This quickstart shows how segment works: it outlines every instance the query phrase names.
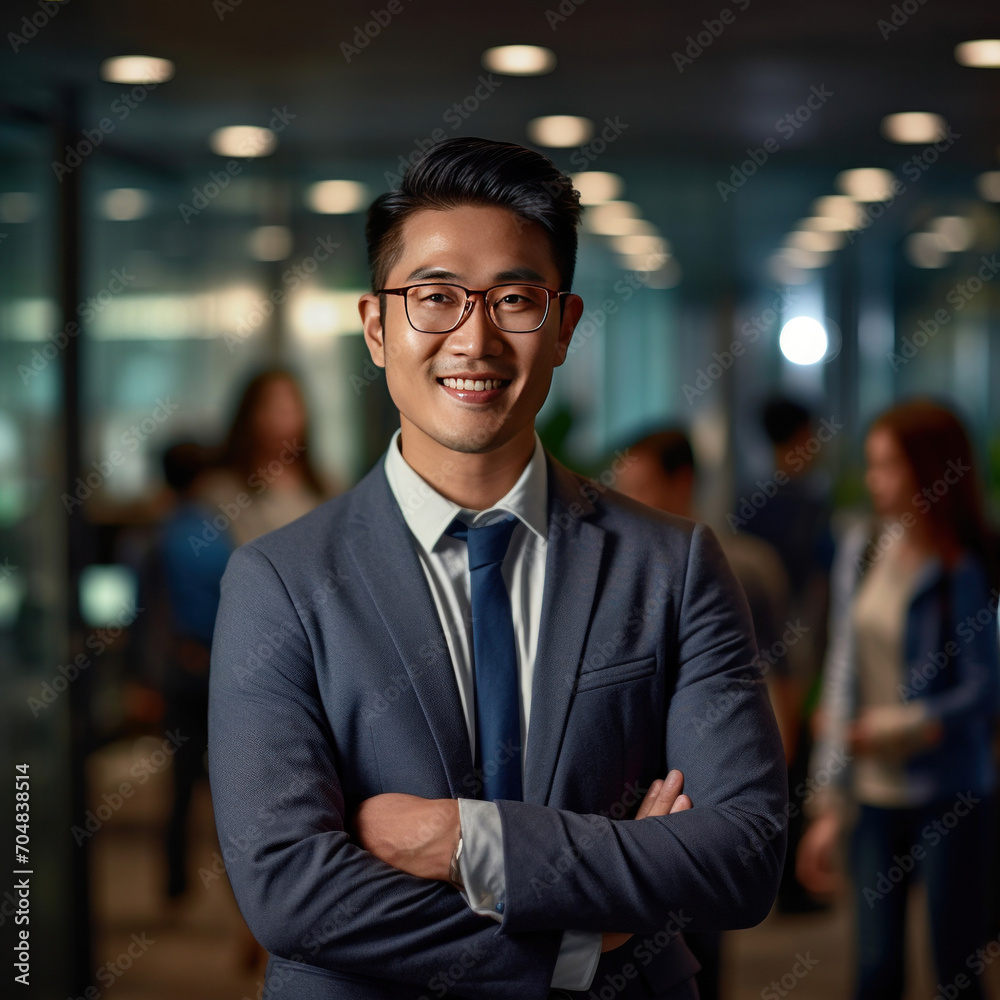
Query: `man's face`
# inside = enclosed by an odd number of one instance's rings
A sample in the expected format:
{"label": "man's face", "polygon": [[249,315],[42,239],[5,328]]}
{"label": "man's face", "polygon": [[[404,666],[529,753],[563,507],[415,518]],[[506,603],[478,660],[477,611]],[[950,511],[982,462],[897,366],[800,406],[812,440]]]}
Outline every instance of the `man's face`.
{"label": "man's face", "polygon": [[[498,329],[487,315],[482,296],[473,296],[473,311],[449,334],[432,334],[415,331],[408,322],[402,296],[387,295],[384,330],[380,322],[378,296],[367,293],[360,303],[366,341],[375,364],[385,368],[389,392],[401,415],[405,436],[420,434],[453,451],[479,453],[493,451],[520,435],[533,435],[534,418],[547,396],[554,367],[563,363],[572,333],[583,309],[579,296],[566,296],[561,318],[558,300],[553,299],[543,326],[532,333],[507,333]],[[393,288],[431,280],[450,282],[472,289],[485,289],[499,283],[523,281],[558,289],[561,283],[546,230],[502,208],[467,205],[445,210],[419,209],[402,224],[403,253],[387,275],[385,287]],[[489,393],[472,393],[443,385],[444,378],[500,379],[501,387]]]}

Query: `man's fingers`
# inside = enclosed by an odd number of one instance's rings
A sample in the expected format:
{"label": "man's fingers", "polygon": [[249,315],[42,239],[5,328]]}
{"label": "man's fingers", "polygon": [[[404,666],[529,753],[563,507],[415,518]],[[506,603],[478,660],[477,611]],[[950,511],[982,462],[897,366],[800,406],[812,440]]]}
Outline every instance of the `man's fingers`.
{"label": "man's fingers", "polygon": [[675,800],[670,810],[671,814],[691,809],[693,805],[690,798],[685,794],[681,794]]}
{"label": "man's fingers", "polygon": [[[681,771],[674,769],[669,772],[664,780],[658,779],[651,784],[636,815],[637,820],[652,816],[668,815],[672,811],[676,801],[682,790],[684,779]],[[683,808],[690,808],[690,800],[685,796],[689,804]]]}

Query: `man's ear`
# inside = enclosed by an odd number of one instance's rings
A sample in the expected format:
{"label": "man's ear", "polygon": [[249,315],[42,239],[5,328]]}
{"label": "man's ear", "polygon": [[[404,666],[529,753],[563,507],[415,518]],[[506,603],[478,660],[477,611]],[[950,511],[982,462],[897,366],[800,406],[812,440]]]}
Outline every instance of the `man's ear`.
{"label": "man's ear", "polygon": [[358,305],[362,322],[364,337],[374,364],[379,367],[385,368],[384,331],[380,316],[380,305],[379,296],[372,293],[366,293],[360,297]]}
{"label": "man's ear", "polygon": [[560,326],[556,353],[555,366],[561,365],[565,360],[571,339],[575,328],[583,314],[584,304],[580,295],[572,294],[565,298],[560,321]]}

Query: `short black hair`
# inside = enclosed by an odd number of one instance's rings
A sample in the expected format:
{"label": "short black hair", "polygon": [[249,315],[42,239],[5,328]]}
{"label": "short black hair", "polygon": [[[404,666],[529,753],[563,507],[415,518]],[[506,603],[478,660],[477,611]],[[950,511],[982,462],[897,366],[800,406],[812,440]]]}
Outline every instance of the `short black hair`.
{"label": "short black hair", "polygon": [[446,209],[466,205],[494,206],[507,209],[524,219],[539,224],[548,232],[563,291],[571,290],[577,250],[577,229],[582,209],[571,179],[542,154],[519,145],[476,137],[455,137],[432,146],[405,171],[400,188],[380,195],[368,209],[366,234],[372,291],[383,287],[389,271],[402,252],[400,233],[404,221],[419,209]]}
{"label": "short black hair", "polygon": [[682,470],[689,470],[694,474],[697,470],[695,456],[688,434],[680,427],[669,426],[652,430],[625,446],[624,450],[636,453],[645,453],[654,456],[665,474],[672,477]]}

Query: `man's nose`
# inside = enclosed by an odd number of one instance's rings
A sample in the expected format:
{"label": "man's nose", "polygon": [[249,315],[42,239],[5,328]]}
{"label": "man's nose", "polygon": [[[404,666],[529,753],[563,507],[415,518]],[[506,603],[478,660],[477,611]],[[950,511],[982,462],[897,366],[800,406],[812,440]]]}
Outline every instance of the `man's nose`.
{"label": "man's nose", "polygon": [[448,347],[455,352],[463,354],[492,355],[501,353],[503,349],[503,335],[493,322],[486,305],[485,296],[481,294],[475,294],[467,300],[465,313],[458,327],[448,335]]}

